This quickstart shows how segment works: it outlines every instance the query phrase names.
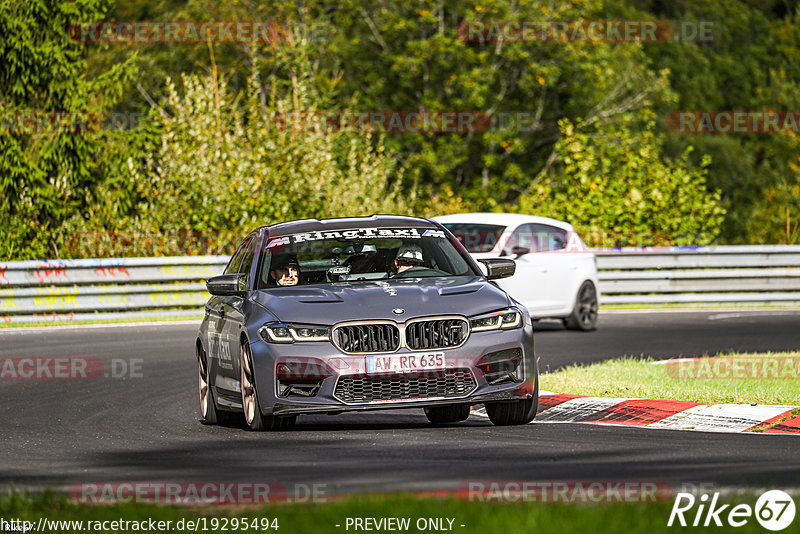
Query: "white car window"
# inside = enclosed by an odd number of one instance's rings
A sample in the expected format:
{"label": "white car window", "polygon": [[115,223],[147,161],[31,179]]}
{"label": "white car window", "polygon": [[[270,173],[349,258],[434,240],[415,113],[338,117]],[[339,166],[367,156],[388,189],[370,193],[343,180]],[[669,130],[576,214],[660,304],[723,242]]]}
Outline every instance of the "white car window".
{"label": "white car window", "polygon": [[503,255],[508,255],[522,253],[524,249],[530,252],[547,252],[560,250],[566,247],[568,237],[568,233],[566,230],[549,225],[532,223],[519,226],[512,234],[504,246]]}
{"label": "white car window", "polygon": [[452,223],[445,223],[444,226],[451,231],[470,253],[483,253],[492,251],[506,228],[506,226],[486,224]]}

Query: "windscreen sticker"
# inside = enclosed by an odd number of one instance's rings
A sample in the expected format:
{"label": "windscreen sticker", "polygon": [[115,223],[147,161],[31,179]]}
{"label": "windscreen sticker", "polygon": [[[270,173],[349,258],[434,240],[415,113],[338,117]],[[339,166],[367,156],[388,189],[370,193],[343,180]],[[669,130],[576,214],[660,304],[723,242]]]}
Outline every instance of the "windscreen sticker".
{"label": "windscreen sticker", "polygon": [[362,239],[395,238],[418,239],[422,237],[432,237],[445,238],[444,232],[440,230],[409,228],[365,228],[361,229],[355,229],[335,231],[322,231],[294,234],[283,237],[275,238],[268,243],[267,248],[298,243],[334,239]]}
{"label": "windscreen sticker", "polygon": [[444,238],[446,237],[443,231],[439,230],[427,230],[421,235],[424,237],[433,237]]}

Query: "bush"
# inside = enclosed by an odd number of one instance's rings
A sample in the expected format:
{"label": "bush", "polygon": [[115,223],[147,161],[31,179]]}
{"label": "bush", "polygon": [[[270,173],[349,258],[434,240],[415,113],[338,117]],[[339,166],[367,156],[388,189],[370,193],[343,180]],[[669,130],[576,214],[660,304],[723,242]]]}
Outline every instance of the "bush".
{"label": "bush", "polygon": [[129,159],[129,168],[141,200],[137,215],[116,225],[126,235],[138,236],[139,247],[145,236],[157,236],[149,241],[154,250],[125,250],[124,246],[113,248],[113,238],[94,252],[98,254],[168,254],[229,252],[246,233],[257,227],[293,219],[369,215],[375,213],[409,213],[399,194],[400,172],[394,154],[383,149],[382,139],[325,129],[313,122],[297,121],[292,118],[312,116],[318,101],[304,77],[309,71],[293,72],[289,92],[280,96],[275,88],[267,95],[254,69],[245,94],[238,98],[213,68],[210,75],[183,75],[180,84],[168,79],[164,103],[150,114],[155,126],[161,133],[153,152],[141,160]]}
{"label": "bush", "polygon": [[662,161],[661,147],[651,124],[642,132],[633,133],[624,123],[584,128],[565,120],[561,122],[562,137],[557,144],[553,169],[532,185],[528,193],[521,198],[516,210],[568,220],[575,226],[590,246],[651,245],[703,245],[711,243],[719,233],[725,210],[719,206],[719,191],[709,191],[705,183],[709,159],[705,157],[700,167],[692,167],[688,161],[689,149],[679,161]]}

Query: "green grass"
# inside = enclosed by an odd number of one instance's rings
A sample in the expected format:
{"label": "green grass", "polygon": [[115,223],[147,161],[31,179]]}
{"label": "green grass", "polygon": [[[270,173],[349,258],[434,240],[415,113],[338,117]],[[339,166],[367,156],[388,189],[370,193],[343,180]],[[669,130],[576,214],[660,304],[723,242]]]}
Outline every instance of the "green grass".
{"label": "green grass", "polygon": [[[691,401],[703,403],[768,404],[800,404],[800,379],[699,379],[675,378],[668,373],[666,365],[653,363],[653,359],[617,359],[589,365],[575,365],[553,373],[541,373],[539,389],[561,393],[605,397],[625,397]],[[770,356],[774,358],[789,357],[800,358],[800,352],[752,354],[732,354],[720,357],[743,357],[750,358]]]}
{"label": "green grass", "polygon": [[[144,520],[148,519],[177,521],[205,517],[210,531],[221,531],[210,528],[212,517],[219,521],[223,518],[277,518],[278,533],[310,533],[317,534],[354,532],[353,527],[345,529],[347,518],[409,517],[413,527],[400,532],[420,532],[414,526],[418,518],[453,518],[453,533],[503,534],[556,533],[565,534],[646,532],[650,534],[674,532],[677,527],[666,527],[673,501],[654,503],[574,504],[525,502],[509,503],[482,503],[450,498],[421,498],[409,495],[357,496],[314,504],[282,504],[253,507],[220,507],[186,508],[137,504],[94,506],[74,504],[62,496],[48,493],[41,495],[13,494],[0,498],[0,517],[7,519],[22,519],[36,523],[42,517],[52,520]],[[756,500],[754,495],[737,494],[721,500],[726,503],[744,503],[753,506]],[[752,517],[744,527],[735,529],[738,533],[764,532]],[[782,532],[797,532],[796,520],[794,525]],[[257,532],[253,528],[244,531],[237,528],[236,532]],[[67,527],[58,532],[75,532]],[[234,531],[229,524],[228,531]]]}
{"label": "green grass", "polygon": [[41,327],[46,326],[61,326],[84,325],[107,324],[118,324],[144,322],[164,322],[187,321],[200,321],[204,318],[201,312],[196,316],[181,316],[177,317],[169,316],[160,316],[156,315],[150,316],[141,316],[111,320],[83,320],[55,322],[51,321],[41,322],[19,323],[0,323],[0,329],[7,328]]}

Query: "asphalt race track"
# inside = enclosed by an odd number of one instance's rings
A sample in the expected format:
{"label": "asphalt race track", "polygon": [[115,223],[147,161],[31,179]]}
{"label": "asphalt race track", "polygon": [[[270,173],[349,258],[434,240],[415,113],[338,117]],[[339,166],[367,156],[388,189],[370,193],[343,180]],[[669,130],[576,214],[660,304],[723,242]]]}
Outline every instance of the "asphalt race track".
{"label": "asphalt race track", "polygon": [[[754,486],[797,486],[800,479],[800,442],[797,437],[650,430],[579,424],[540,424],[500,428],[474,416],[462,425],[433,429],[419,410],[299,418],[296,431],[254,434],[235,427],[205,427],[198,422],[196,371],[193,349],[196,325],[168,324],[150,326],[83,327],[0,331],[0,357],[88,357],[102,359],[106,373],[115,371],[126,378],[101,377],[91,380],[1,380],[0,485],[65,487],[83,481],[277,481],[290,488],[292,484],[325,484],[325,493],[399,489],[420,490],[453,489],[467,480],[636,480]],[[601,314],[600,330],[592,333],[567,332],[555,323],[540,323],[536,341],[542,368],[555,369],[571,362],[589,362],[626,355],[664,357],[735,351],[776,351],[800,348],[800,310],[767,311],[635,312]],[[138,366],[134,370],[122,369],[121,361]]]}

